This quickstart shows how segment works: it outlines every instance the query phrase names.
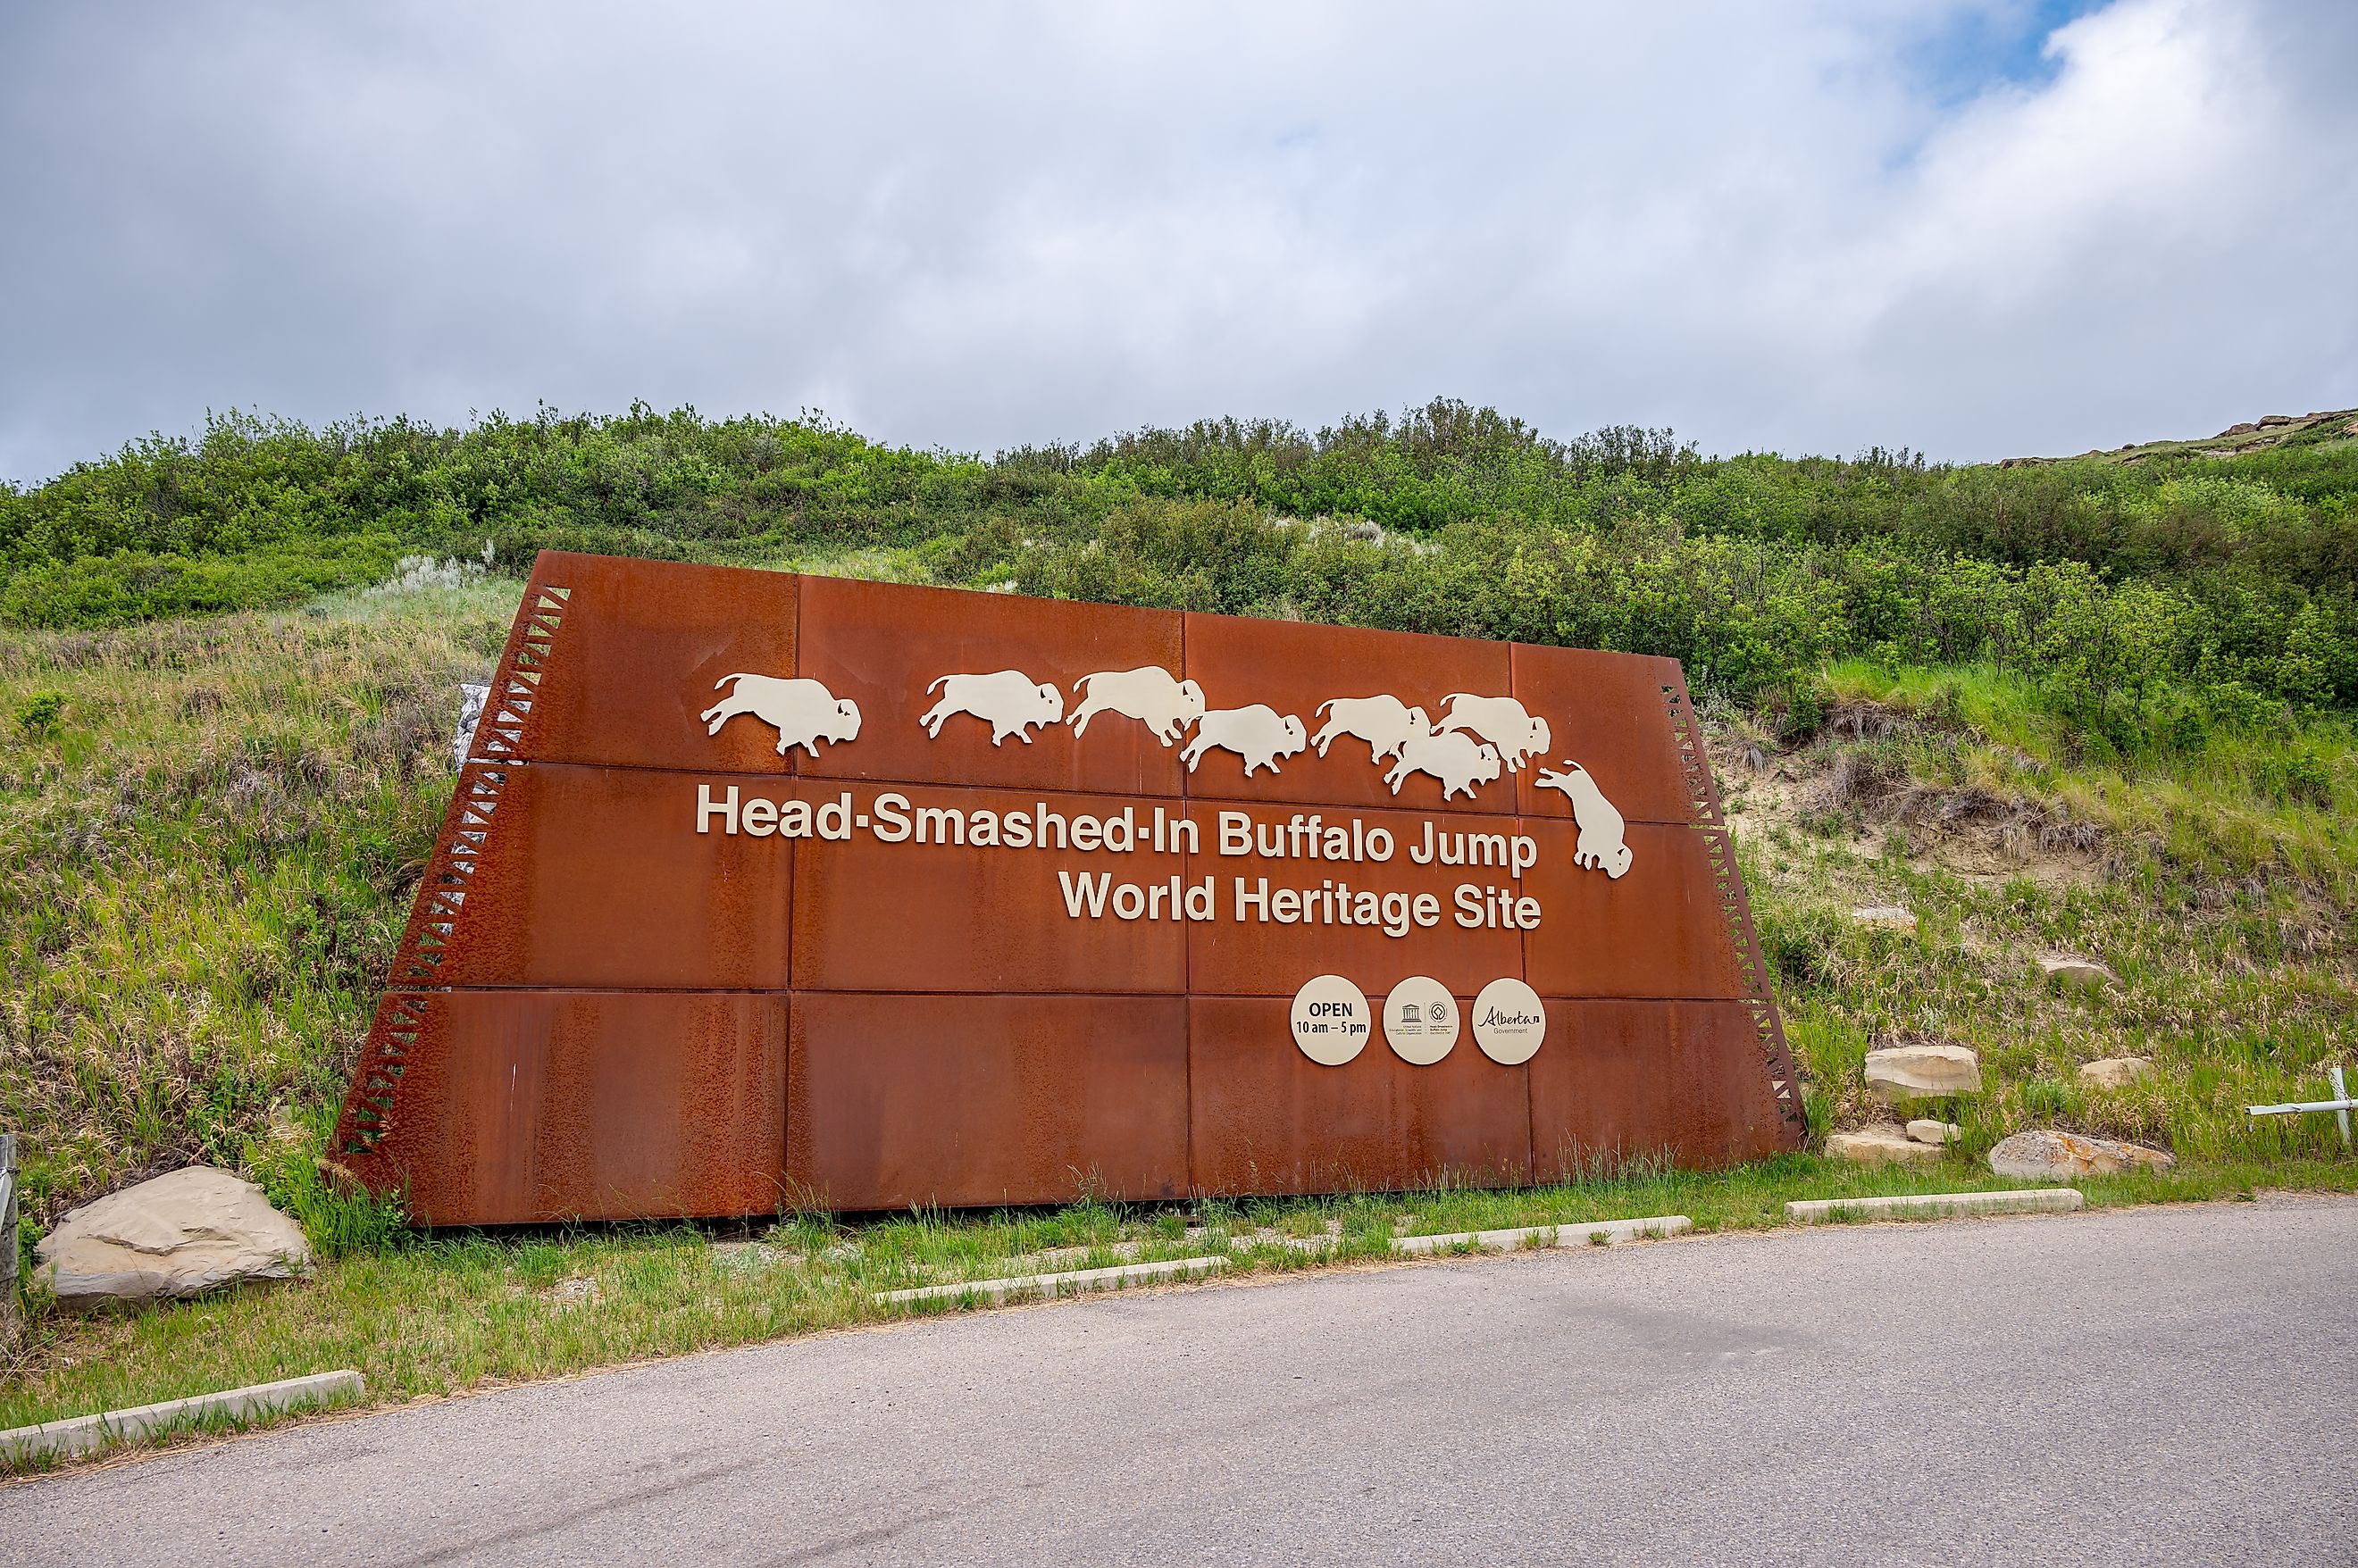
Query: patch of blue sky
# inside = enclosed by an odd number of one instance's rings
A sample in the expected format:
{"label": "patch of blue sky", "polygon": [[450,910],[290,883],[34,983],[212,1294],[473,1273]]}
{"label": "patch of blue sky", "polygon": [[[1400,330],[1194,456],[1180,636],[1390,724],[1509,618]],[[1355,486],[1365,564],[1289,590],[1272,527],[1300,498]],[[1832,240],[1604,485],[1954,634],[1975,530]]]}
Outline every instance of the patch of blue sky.
{"label": "patch of blue sky", "polygon": [[2053,81],[2061,62],[2047,49],[2048,39],[2060,28],[2082,16],[2104,8],[2107,0],[1997,0],[1992,4],[1961,5],[1942,11],[1938,23],[1920,32],[1905,49],[1902,63],[1913,84],[1943,112],[1957,109],[1996,89],[2009,87],[2034,92]]}
{"label": "patch of blue sky", "polygon": [[2120,0],[1984,0],[1941,8],[1903,36],[1896,52],[1897,76],[1921,106],[1913,132],[1889,146],[1881,160],[1883,174],[1893,177],[1909,169],[1945,123],[1992,93],[2036,93],[2052,82],[2061,69],[2061,59],[2048,48],[2054,33],[2074,20]]}

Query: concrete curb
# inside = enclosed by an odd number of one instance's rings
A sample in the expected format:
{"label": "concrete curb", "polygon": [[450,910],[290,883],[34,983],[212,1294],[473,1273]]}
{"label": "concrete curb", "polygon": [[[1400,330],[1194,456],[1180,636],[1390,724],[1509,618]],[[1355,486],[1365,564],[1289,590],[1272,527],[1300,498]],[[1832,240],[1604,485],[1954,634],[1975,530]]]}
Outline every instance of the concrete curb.
{"label": "concrete curb", "polygon": [[1797,1223],[1818,1223],[1839,1218],[1933,1217],[1956,1215],[2066,1212],[2082,1208],[2084,1195],[2076,1188],[2060,1187],[2006,1191],[1792,1201],[1784,1206],[1788,1220]]}
{"label": "concrete curb", "polygon": [[1390,1243],[1392,1252],[1407,1255],[1425,1255],[1469,1246],[1481,1250],[1506,1250],[1535,1247],[1617,1244],[1642,1237],[1668,1237],[1687,1233],[1693,1227],[1688,1216],[1667,1216],[1608,1222],[1544,1226],[1472,1232],[1393,1238]]}
{"label": "concrete curb", "polygon": [[883,1305],[974,1296],[1000,1303],[1011,1296],[1034,1293],[1048,1297],[1147,1281],[1193,1277],[1224,1271],[1230,1260],[1217,1255],[1178,1260],[946,1283],[876,1292],[871,1299]]}
{"label": "concrete curb", "polygon": [[0,1432],[0,1464],[19,1465],[38,1457],[80,1457],[118,1442],[135,1440],[177,1425],[211,1416],[251,1417],[326,1403],[343,1396],[359,1397],[365,1387],[360,1372],[344,1369],[148,1405]]}

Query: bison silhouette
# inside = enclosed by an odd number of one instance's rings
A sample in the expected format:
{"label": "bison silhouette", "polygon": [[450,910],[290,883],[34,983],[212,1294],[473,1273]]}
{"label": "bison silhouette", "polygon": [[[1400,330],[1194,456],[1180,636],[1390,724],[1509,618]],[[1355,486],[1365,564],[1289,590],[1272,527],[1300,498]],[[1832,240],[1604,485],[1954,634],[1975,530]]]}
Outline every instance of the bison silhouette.
{"label": "bison silhouette", "polygon": [[1585,868],[1605,870],[1610,879],[1618,880],[1630,867],[1633,854],[1624,840],[1625,822],[1621,813],[1608,802],[1590,774],[1577,763],[1566,758],[1563,772],[1540,771],[1533,781],[1540,786],[1558,789],[1570,800],[1578,829],[1574,863]]}
{"label": "bison silhouette", "polygon": [[1037,683],[1019,670],[1004,670],[990,674],[952,674],[938,678],[926,687],[928,694],[940,690],[940,699],[917,720],[932,739],[938,739],[944,724],[956,714],[972,715],[990,726],[995,747],[1011,733],[1027,744],[1033,741],[1029,727],[1047,727],[1064,718],[1063,693],[1056,685]]}
{"label": "bison silhouette", "polygon": [[860,726],[860,709],[850,699],[837,699],[822,682],[806,677],[784,678],[735,672],[716,682],[715,689],[730,688],[724,698],[698,717],[708,723],[708,735],[715,735],[730,718],[749,713],[777,729],[776,752],[783,756],[795,746],[802,746],[816,759],[819,741],[840,742],[855,740]]}

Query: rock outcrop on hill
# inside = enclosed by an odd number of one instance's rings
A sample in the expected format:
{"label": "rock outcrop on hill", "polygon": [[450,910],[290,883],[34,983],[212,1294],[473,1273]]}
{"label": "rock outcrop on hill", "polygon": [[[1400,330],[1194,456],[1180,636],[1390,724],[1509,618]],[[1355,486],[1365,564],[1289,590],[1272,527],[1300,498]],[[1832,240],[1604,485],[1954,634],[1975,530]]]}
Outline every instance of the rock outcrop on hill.
{"label": "rock outcrop on hill", "polygon": [[[2125,464],[2137,464],[2153,454],[2192,451],[2212,459],[2231,459],[2263,451],[2304,435],[2312,440],[2358,434],[2358,409],[2314,411],[2299,416],[2273,413],[2254,420],[2235,422],[2208,439],[2131,442],[2113,451],[2094,449],[2081,455],[2090,459],[2116,459]],[[2017,457],[1999,460],[1998,468],[2035,466],[2068,460],[2044,457]]]}

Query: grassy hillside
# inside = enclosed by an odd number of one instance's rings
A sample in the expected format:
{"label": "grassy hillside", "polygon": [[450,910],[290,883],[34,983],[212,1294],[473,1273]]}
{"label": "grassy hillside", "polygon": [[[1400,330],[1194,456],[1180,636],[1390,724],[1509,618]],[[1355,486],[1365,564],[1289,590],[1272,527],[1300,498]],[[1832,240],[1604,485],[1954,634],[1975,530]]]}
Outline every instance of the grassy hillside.
{"label": "grassy hillside", "polygon": [[[2135,1135],[2202,1161],[2339,1155],[2326,1119],[2248,1125],[2244,1102],[2311,1095],[2358,1030],[2349,916],[2357,901],[2358,445],[2343,415],[2200,444],[2009,467],[1949,468],[1881,451],[1856,460],[1704,459],[1662,434],[1622,429],[1558,444],[1490,411],[1440,405],[1317,432],[1228,422],[981,459],[884,449],[826,424],[631,415],[431,429],[401,421],[327,428],[220,420],[195,442],[152,440],[0,499],[1,1121],[27,1134],[27,1227],[136,1175],[200,1158],[259,1173],[330,1248],[373,1245],[394,1217],[333,1196],[314,1164],[449,793],[456,683],[490,668],[534,548],[552,545],[1677,654],[1700,687],[1820,1132],[1866,1118],[1857,1059],[1882,1040],[1941,1038],[1980,1047],[1996,1087],[1968,1112],[1973,1148],[2027,1123]],[[2101,958],[2123,984],[2093,998],[2040,986],[2036,958],[2061,951]],[[2083,1092],[2078,1063],[2131,1052],[2157,1057],[2162,1073],[2129,1092]],[[1851,907],[1900,902],[1921,916],[1912,936],[1859,925]]]}

